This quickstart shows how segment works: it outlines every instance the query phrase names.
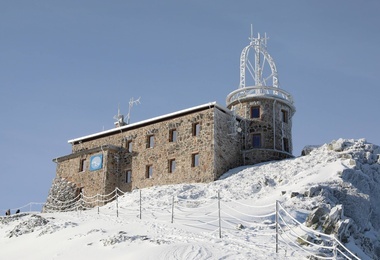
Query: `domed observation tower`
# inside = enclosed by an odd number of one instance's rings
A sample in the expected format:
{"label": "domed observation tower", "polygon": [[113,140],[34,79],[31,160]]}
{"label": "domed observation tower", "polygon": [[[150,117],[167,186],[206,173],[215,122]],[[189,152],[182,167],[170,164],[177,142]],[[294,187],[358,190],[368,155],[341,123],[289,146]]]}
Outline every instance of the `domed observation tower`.
{"label": "domed observation tower", "polygon": [[242,50],[240,61],[240,81],[239,88],[228,95],[226,101],[227,107],[243,119],[240,124],[242,131],[242,147],[243,161],[245,165],[253,164],[267,161],[284,159],[293,157],[292,152],[292,117],[295,112],[295,108],[292,96],[287,92],[279,88],[279,82],[276,67],[274,61],[267,51],[267,36],[261,37],[259,33],[256,39],[251,30],[250,44]]}

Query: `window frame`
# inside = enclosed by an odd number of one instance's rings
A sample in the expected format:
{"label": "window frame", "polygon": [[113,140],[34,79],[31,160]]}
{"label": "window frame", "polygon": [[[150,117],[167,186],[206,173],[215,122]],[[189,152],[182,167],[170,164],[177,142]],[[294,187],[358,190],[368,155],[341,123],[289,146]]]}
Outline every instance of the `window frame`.
{"label": "window frame", "polygon": [[132,140],[127,140],[126,142],[126,146],[127,152],[132,153],[133,149],[133,144]]}
{"label": "window frame", "polygon": [[176,128],[173,128],[169,130],[169,142],[175,142],[177,141],[178,133]]}
{"label": "window frame", "polygon": [[283,137],[283,150],[286,152],[290,153],[289,139],[285,137]]}
{"label": "window frame", "polygon": [[281,109],[281,115],[283,124],[284,123],[288,123],[289,121],[289,112],[287,110],[283,109]]}
{"label": "window frame", "polygon": [[191,167],[198,167],[200,164],[200,157],[199,153],[193,153],[191,157],[192,159],[191,163]]}
{"label": "window frame", "polygon": [[197,137],[200,135],[201,127],[200,122],[196,122],[192,124],[192,136]]}
{"label": "window frame", "polygon": [[[251,106],[250,109],[250,118],[253,119],[261,119],[261,106]],[[256,114],[256,113],[254,113],[254,110],[256,110],[257,109],[257,114],[259,115],[255,116],[253,115]]]}
{"label": "window frame", "polygon": [[86,170],[86,165],[87,167],[86,162],[86,158],[82,158],[80,159],[79,172],[85,172]]}
{"label": "window frame", "polygon": [[155,139],[153,134],[149,134],[151,135],[147,135],[146,148],[153,148],[155,145],[155,140],[153,139]]}
{"label": "window frame", "polygon": [[174,173],[176,169],[176,161],[174,157],[173,159],[169,159],[168,162],[168,172],[170,173]]}
{"label": "window frame", "polygon": [[[262,148],[262,137],[261,133],[253,133],[252,136],[252,147],[255,148]],[[259,142],[257,146],[255,141],[258,140]]]}
{"label": "window frame", "polygon": [[132,182],[132,171],[133,170],[129,169],[127,170],[126,171],[126,176],[125,183],[129,184],[130,183]]}
{"label": "window frame", "polygon": [[145,175],[146,179],[152,179],[153,177],[153,165],[149,164],[151,165],[146,165],[146,171]]}

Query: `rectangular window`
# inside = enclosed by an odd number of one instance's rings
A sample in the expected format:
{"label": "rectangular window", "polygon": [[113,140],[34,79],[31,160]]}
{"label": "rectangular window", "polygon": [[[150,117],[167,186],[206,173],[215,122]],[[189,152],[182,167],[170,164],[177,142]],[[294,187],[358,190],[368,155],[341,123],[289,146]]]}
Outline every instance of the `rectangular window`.
{"label": "rectangular window", "polygon": [[132,171],[131,170],[127,170],[126,173],[126,183],[131,183]]}
{"label": "rectangular window", "polygon": [[147,136],[147,148],[153,148],[154,146],[154,135],[151,135]]}
{"label": "rectangular window", "polygon": [[254,106],[252,107],[251,108],[251,118],[260,118],[260,106]]}
{"label": "rectangular window", "polygon": [[281,110],[282,120],[282,122],[287,123],[288,123],[288,111],[286,110]]}
{"label": "rectangular window", "polygon": [[252,137],[252,144],[253,148],[260,148],[261,146],[261,134],[253,134]]}
{"label": "rectangular window", "polygon": [[200,123],[194,123],[192,126],[192,135],[195,136],[199,136],[200,132]]}
{"label": "rectangular window", "polygon": [[84,172],[86,168],[86,159],[81,159],[80,161],[79,172]]}
{"label": "rectangular window", "polygon": [[127,151],[130,153],[132,152],[132,140],[128,140],[126,144]]}
{"label": "rectangular window", "polygon": [[176,167],[176,163],[175,159],[170,159],[168,162],[168,169],[169,173],[173,173],[174,172]]}
{"label": "rectangular window", "polygon": [[146,178],[153,178],[153,166],[151,165],[147,165],[146,168]]}
{"label": "rectangular window", "polygon": [[287,152],[290,152],[289,147],[289,140],[287,138],[283,138],[283,150]]}
{"label": "rectangular window", "polygon": [[177,140],[177,130],[175,129],[171,129],[169,132],[169,141],[172,142],[176,142]]}
{"label": "rectangular window", "polygon": [[192,167],[195,167],[199,166],[199,154],[197,153],[193,154],[192,155]]}

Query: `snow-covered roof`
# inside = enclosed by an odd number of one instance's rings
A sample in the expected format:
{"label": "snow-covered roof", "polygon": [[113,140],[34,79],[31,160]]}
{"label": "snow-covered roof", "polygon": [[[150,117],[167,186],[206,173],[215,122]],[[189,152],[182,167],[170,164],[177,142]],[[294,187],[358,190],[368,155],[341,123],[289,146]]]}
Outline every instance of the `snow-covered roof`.
{"label": "snow-covered roof", "polygon": [[129,129],[139,127],[143,125],[154,123],[154,122],[166,120],[166,119],[179,116],[185,114],[191,113],[196,111],[203,110],[208,108],[215,107],[222,111],[227,112],[225,113],[230,113],[232,112],[228,109],[220,105],[215,102],[212,102],[193,107],[175,112],[160,116],[145,120],[127,125],[111,129],[93,134],[73,139],[72,139],[67,142],[72,144],[90,139],[95,139],[102,136],[106,136],[114,134],[118,132],[120,132],[125,131]]}

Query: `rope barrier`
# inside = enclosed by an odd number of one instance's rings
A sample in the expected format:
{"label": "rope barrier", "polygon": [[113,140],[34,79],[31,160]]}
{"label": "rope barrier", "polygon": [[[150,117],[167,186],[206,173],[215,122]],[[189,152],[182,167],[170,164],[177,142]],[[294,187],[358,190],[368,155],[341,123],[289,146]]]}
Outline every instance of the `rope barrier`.
{"label": "rope barrier", "polygon": [[[119,216],[119,210],[121,215],[126,216],[133,216],[141,219],[141,212],[144,211],[144,217],[157,220],[162,220],[168,216],[172,215],[172,224],[174,219],[183,225],[195,227],[208,226],[207,231],[212,227],[219,226],[211,234],[219,231],[219,238],[221,238],[221,223],[228,226],[223,228],[227,230],[228,234],[235,236],[236,232],[230,232],[237,229],[233,222],[243,223],[253,229],[246,229],[244,234],[253,234],[267,236],[276,236],[276,233],[261,232],[269,229],[274,230],[273,227],[278,226],[278,232],[285,247],[295,251],[300,250],[305,253],[310,254],[319,259],[332,259],[332,258],[314,254],[298,244],[296,241],[298,239],[311,246],[313,251],[326,250],[328,254],[339,254],[348,259],[351,259],[348,254],[357,260],[360,260],[351,252],[338,240],[333,236],[322,233],[307,227],[301,223],[296,219],[279,203],[278,212],[274,211],[266,214],[261,214],[255,215],[246,213],[227,204],[230,202],[249,208],[267,208],[274,207],[276,203],[265,205],[249,205],[236,200],[224,198],[221,204],[220,197],[206,200],[193,200],[178,198],[174,202],[174,197],[161,207],[157,207],[159,204],[151,205],[146,205],[142,209],[141,190],[139,190],[141,199],[125,198],[122,203],[123,206],[119,206],[118,197],[127,193],[115,187],[115,190],[106,195],[98,194],[91,196],[86,196],[82,193],[74,198],[67,201],[62,201],[53,197],[49,197],[51,201],[46,204],[31,202],[17,209],[22,209],[28,207],[31,209],[32,205],[44,205],[45,211],[50,212],[58,211],[63,212],[68,212],[77,211],[79,215],[82,210],[90,210],[95,208],[102,211],[101,215],[109,216],[111,211],[116,210],[116,215]],[[278,223],[257,223],[258,219],[270,218],[278,214]],[[320,240],[322,244],[317,244],[304,238],[300,235],[300,231],[316,239]],[[99,207],[113,201],[116,201],[106,207]],[[254,218],[253,219],[245,220],[240,217]],[[210,209],[214,209],[218,203],[217,209],[209,212]],[[323,244],[325,243],[333,244],[333,246]],[[223,212],[223,217],[219,215]],[[135,195],[135,192],[130,193]],[[184,221],[188,223],[181,223]]]}
{"label": "rope barrier", "polygon": [[[327,249],[331,250],[335,248],[332,246],[325,246],[317,244],[316,244],[305,239],[301,235],[296,232],[287,224],[280,213],[279,216],[280,218],[289,229],[290,232],[299,239],[300,239],[306,243],[310,245],[316,246],[316,247],[320,248]],[[310,233],[305,233],[308,234]]]}
{"label": "rope barrier", "polygon": [[[282,234],[285,234],[289,239],[291,244],[292,244],[297,248],[308,254],[310,254],[318,259],[334,259],[331,257],[325,257],[317,255],[314,254],[302,247],[297,244],[288,236],[287,232],[283,232]],[[289,244],[285,242],[285,240],[281,234],[281,233],[280,232],[280,236],[287,245],[290,246]],[[281,226],[280,229],[282,230]]]}
{"label": "rope barrier", "polygon": [[227,198],[224,200],[228,200],[225,202],[233,202],[243,206],[254,208],[263,208],[274,207],[276,203],[269,204],[265,205],[250,205],[239,202],[239,201]]}
{"label": "rope barrier", "polygon": [[249,217],[258,218],[263,218],[271,216],[273,216],[277,213],[276,212],[268,213],[270,214],[260,215],[254,215],[246,214],[231,207],[226,204],[223,203],[223,205],[232,210],[236,212]]}

